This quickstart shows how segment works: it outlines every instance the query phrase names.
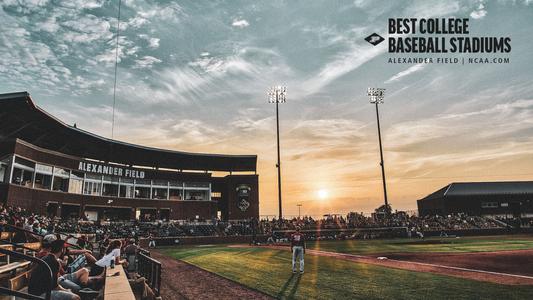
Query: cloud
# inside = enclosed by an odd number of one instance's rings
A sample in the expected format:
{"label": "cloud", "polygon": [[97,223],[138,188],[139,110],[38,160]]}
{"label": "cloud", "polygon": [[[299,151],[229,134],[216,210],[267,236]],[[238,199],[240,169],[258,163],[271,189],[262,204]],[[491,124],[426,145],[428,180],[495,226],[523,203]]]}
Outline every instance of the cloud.
{"label": "cloud", "polygon": [[480,0],[477,9],[471,12],[470,17],[474,19],[480,19],[486,16],[487,12],[485,8],[484,1],[482,0]]}
{"label": "cloud", "polygon": [[50,33],[56,33],[60,28],[60,27],[55,17],[51,17],[49,18],[48,18],[44,21],[37,24],[36,24],[39,29]]}
{"label": "cloud", "polygon": [[244,19],[234,19],[232,25],[232,26],[242,28],[248,27],[250,25],[248,21]]}
{"label": "cloud", "polygon": [[407,7],[404,14],[410,17],[424,18],[437,17],[441,17],[449,15],[454,14],[460,11],[461,7],[458,1],[451,1],[429,0],[420,0],[414,1],[411,5]]}
{"label": "cloud", "polygon": [[[430,118],[397,123],[387,130],[385,137],[387,141],[387,145],[396,151],[404,152],[429,150],[435,152],[441,147],[445,152],[452,140],[456,149],[469,148],[472,143],[491,142],[501,142],[505,138],[519,139],[520,132],[533,128],[533,99],[523,99],[510,102],[496,104],[479,110],[444,113]],[[426,150],[424,145],[434,145]]]}
{"label": "cloud", "polygon": [[160,39],[158,38],[150,37],[149,35],[145,34],[139,34],[138,37],[148,42],[148,47],[153,50],[159,48],[160,44]]}
{"label": "cloud", "polygon": [[258,134],[261,130],[263,132],[272,130],[275,121],[273,116],[265,116],[263,111],[253,108],[248,108],[246,109],[240,109],[236,118],[230,122],[230,126],[234,127],[238,130],[245,132],[250,132],[254,134]]}
{"label": "cloud", "polygon": [[409,75],[419,71],[425,68],[426,64],[421,63],[412,66],[407,69],[396,74],[385,81],[384,83],[389,83],[400,80],[402,78]]}
{"label": "cloud", "polygon": [[382,47],[369,47],[363,44],[353,44],[349,50],[337,54],[334,59],[325,65],[318,73],[313,75],[311,79],[308,80],[303,84],[308,87],[307,90],[309,94],[314,93],[338,78],[346,74],[355,70],[364,64],[386,51],[386,48]]}
{"label": "cloud", "polygon": [[60,5],[65,7],[79,9],[93,9],[102,7],[105,2],[105,0],[60,0]]}
{"label": "cloud", "polygon": [[150,38],[149,41],[149,47],[152,49],[156,49],[158,48],[160,44],[159,45],[160,39],[158,38]]}
{"label": "cloud", "polygon": [[135,61],[135,68],[142,68],[140,69],[147,68],[151,68],[155,63],[159,63],[163,62],[159,59],[152,56],[145,56]]}
{"label": "cloud", "polygon": [[65,42],[85,43],[90,43],[96,41],[103,41],[111,39],[113,35],[110,30],[111,26],[108,20],[97,17],[93,15],[88,14],[86,15],[75,19],[62,22],[60,24],[68,30],[62,35]]}
{"label": "cloud", "polygon": [[183,15],[183,9],[179,4],[175,3],[170,4],[165,6],[156,5],[147,9],[140,6],[136,6],[138,16],[148,20],[152,20],[175,21],[179,20],[179,16]]}

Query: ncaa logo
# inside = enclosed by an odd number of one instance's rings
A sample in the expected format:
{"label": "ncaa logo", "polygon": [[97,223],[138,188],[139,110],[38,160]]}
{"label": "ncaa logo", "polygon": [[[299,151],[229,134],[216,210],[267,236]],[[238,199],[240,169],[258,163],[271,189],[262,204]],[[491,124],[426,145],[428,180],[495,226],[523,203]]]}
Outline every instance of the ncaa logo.
{"label": "ncaa logo", "polygon": [[384,38],[379,35],[375,33],[372,34],[365,38],[366,41],[374,46],[378,45],[379,44],[385,40]]}

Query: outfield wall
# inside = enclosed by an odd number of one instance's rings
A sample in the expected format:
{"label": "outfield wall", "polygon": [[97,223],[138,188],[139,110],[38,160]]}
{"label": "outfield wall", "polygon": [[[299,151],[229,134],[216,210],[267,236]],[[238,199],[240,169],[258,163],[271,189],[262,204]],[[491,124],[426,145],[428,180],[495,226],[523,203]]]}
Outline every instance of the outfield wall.
{"label": "outfield wall", "polygon": [[[251,242],[253,236],[209,236],[187,237],[180,237],[158,238],[156,240],[156,245],[159,246],[186,245],[219,244],[240,244],[244,243],[247,244]],[[139,243],[141,247],[148,248],[148,239],[141,239]],[[267,237],[266,235],[257,235],[255,240],[262,241],[266,241]]]}

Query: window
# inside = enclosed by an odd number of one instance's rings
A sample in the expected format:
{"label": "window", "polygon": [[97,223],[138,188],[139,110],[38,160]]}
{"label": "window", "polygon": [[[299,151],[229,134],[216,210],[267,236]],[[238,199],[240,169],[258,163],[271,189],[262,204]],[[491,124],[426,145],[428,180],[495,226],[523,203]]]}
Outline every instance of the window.
{"label": "window", "polygon": [[153,182],[152,195],[152,199],[165,200],[167,199],[168,193],[168,188],[169,182],[165,180],[154,180]]}
{"label": "window", "polygon": [[52,187],[52,179],[53,167],[45,165],[37,164],[35,166],[36,173],[35,176],[35,188],[41,189],[45,189],[50,190]]}
{"label": "window", "polygon": [[19,157],[15,157],[15,163],[13,169],[13,175],[11,181],[11,183],[28,187],[32,187],[33,183],[33,175],[35,168],[35,163],[21,158]]}
{"label": "window", "polygon": [[119,177],[105,176],[103,178],[103,184],[102,195],[105,196],[112,196],[117,197],[119,194]]}
{"label": "window", "polygon": [[135,189],[135,198],[148,199],[150,198],[150,187],[146,187],[136,186]]}
{"label": "window", "polygon": [[68,192],[70,193],[81,194],[82,192],[84,174],[80,172],[78,172],[72,171],[71,174],[70,179]]}
{"label": "window", "polygon": [[43,174],[37,173],[35,176],[35,188],[42,189],[50,190],[52,185],[52,176],[50,175]]}
{"label": "window", "polygon": [[6,182],[6,176],[8,173],[8,166],[9,165],[0,163],[0,182]]}
{"label": "window", "polygon": [[9,180],[9,174],[10,170],[9,165],[10,165],[11,157],[8,157],[0,161],[0,182],[8,182]]}
{"label": "window", "polygon": [[208,195],[209,195],[209,191],[207,190],[186,190],[185,193],[185,200],[189,200],[200,201],[209,200]]}
{"label": "window", "polygon": [[205,188],[209,188],[209,183],[205,182],[186,182],[185,185],[185,187],[192,187]]}
{"label": "window", "polygon": [[15,184],[24,186],[28,187],[32,187],[32,183],[33,171],[30,171],[26,169],[22,169],[18,167],[14,167],[13,172],[12,183]]}
{"label": "window", "polygon": [[86,174],[86,178],[85,180],[83,193],[89,195],[101,195],[102,177],[101,175],[90,174]]}
{"label": "window", "polygon": [[151,180],[147,180],[139,179],[135,181],[135,198],[149,199],[151,195],[150,194]]}
{"label": "window", "polygon": [[69,181],[70,173],[69,171],[64,169],[55,167],[54,170],[53,186],[53,190],[56,191],[68,192]]}
{"label": "window", "polygon": [[153,188],[153,193],[152,198],[155,199],[162,200],[166,200],[167,198],[168,192],[167,188]]}
{"label": "window", "polygon": [[497,208],[498,206],[498,202],[482,202],[481,205],[482,208]]}
{"label": "window", "polygon": [[69,179],[67,178],[58,177],[54,177],[53,182],[53,190],[56,191],[68,192],[69,183]]}
{"label": "window", "polygon": [[179,189],[183,188],[183,184],[184,184],[183,182],[175,181],[170,181],[169,184],[172,189],[172,187],[181,188]]}
{"label": "window", "polygon": [[174,188],[170,187],[170,188],[169,200],[182,200],[183,192],[181,188],[179,189]]}
{"label": "window", "polygon": [[220,192],[212,192],[211,195],[212,198],[220,198],[222,197],[222,193]]}
{"label": "window", "polygon": [[101,187],[101,182],[87,181],[86,181],[84,185],[84,194],[89,195],[100,195]]}
{"label": "window", "polygon": [[134,183],[133,179],[121,179],[120,182],[120,192],[119,197],[126,198],[134,198]]}

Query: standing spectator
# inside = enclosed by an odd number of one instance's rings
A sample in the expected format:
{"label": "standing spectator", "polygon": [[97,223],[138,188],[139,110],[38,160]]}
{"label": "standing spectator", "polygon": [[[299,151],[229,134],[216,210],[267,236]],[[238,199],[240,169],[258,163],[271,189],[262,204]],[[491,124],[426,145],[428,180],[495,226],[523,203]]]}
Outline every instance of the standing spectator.
{"label": "standing spectator", "polygon": [[149,242],[148,247],[151,248],[156,248],[156,245],[154,237],[152,233],[150,231],[148,238]]}

